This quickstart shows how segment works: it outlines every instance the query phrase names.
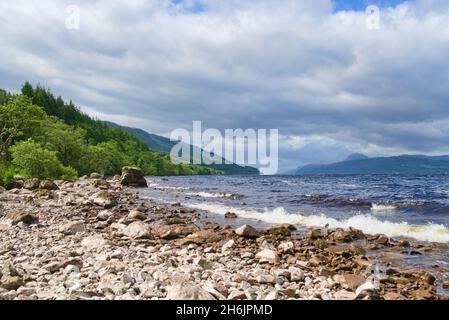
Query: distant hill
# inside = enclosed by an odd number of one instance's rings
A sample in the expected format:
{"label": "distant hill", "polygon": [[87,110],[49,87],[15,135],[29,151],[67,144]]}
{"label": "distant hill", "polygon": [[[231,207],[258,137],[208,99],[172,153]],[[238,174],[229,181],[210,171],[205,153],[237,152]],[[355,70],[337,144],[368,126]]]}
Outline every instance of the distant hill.
{"label": "distant hill", "polygon": [[421,155],[405,155],[390,157],[386,157],[368,158],[364,156],[359,159],[355,156],[350,155],[347,160],[336,163],[324,165],[309,165],[299,168],[295,174],[383,174],[426,174],[449,173],[449,156],[440,156],[432,157]]}
{"label": "distant hill", "polygon": [[354,153],[350,155],[344,160],[346,161],[350,161],[359,160],[368,159],[370,158],[366,156],[366,155],[358,153]]}
{"label": "distant hill", "polygon": [[[109,126],[119,128],[128,132],[139,138],[141,141],[145,142],[150,149],[168,154],[171,150],[178,142],[171,141],[169,138],[149,133],[141,129],[123,126],[110,122],[106,122]],[[222,161],[227,164],[219,164],[209,165],[208,167],[221,171],[226,175],[259,175],[260,171],[256,168],[248,166],[241,166],[234,163],[230,163],[227,161]],[[190,146],[191,152],[198,147]]]}

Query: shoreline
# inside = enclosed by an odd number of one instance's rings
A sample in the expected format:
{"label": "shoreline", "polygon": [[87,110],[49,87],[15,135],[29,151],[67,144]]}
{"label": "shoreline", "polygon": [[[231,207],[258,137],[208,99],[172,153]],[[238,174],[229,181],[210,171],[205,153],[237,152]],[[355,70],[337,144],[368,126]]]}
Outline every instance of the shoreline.
{"label": "shoreline", "polygon": [[[439,293],[448,283],[442,283],[438,273],[448,271],[441,268],[428,269],[411,267],[402,263],[399,255],[428,255],[434,250],[447,249],[447,245],[439,244],[423,245],[416,241],[395,241],[383,235],[369,236],[358,230],[309,229],[303,236],[291,236],[292,226],[284,225],[265,230],[256,230],[250,226],[234,229],[230,226],[212,220],[206,212],[174,205],[162,204],[139,197],[139,190],[121,186],[119,180],[105,180],[97,176],[73,182],[57,182],[35,190],[17,189],[1,192],[0,223],[0,299],[59,299],[79,300],[84,299],[166,299],[181,300],[185,299],[228,300],[259,299],[269,300],[282,299],[308,300],[312,299],[335,300],[374,299],[398,300],[411,299],[447,299]],[[240,221],[232,219],[236,227]]]}

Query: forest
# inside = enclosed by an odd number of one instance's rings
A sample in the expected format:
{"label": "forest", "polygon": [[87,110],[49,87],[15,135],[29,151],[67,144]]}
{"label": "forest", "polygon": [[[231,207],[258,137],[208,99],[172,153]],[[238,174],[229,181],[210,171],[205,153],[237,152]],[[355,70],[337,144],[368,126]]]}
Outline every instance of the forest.
{"label": "forest", "polygon": [[136,166],[141,168],[146,175],[162,176],[183,175],[203,175],[222,174],[217,170],[202,165],[180,164],[173,164],[167,154],[151,150],[145,143],[135,136],[121,128],[113,127],[102,121],[91,117],[83,112],[72,101],[66,102],[61,97],[57,97],[48,89],[40,85],[34,86],[27,82],[22,86],[20,94],[16,94],[0,89],[0,185],[8,188],[13,184],[15,175],[27,178],[50,179],[72,179],[95,172],[106,175],[120,174],[123,166]]}

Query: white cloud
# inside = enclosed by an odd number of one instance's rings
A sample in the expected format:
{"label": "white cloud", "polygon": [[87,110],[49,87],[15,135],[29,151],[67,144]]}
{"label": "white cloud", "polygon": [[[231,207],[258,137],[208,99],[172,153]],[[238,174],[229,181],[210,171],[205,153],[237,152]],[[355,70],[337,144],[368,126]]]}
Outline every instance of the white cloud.
{"label": "white cloud", "polygon": [[[190,127],[193,120],[202,120],[205,126],[221,128],[279,128],[281,135],[292,138],[284,143],[292,162],[312,158],[300,151],[312,143],[315,147],[330,148],[322,141],[332,141],[341,152],[355,151],[368,152],[432,152],[447,150],[446,125],[449,114],[449,82],[449,4],[441,1],[412,1],[382,11],[380,30],[367,30],[363,12],[333,12],[330,0],[309,1],[269,0],[254,1],[220,0],[187,1],[177,4],[169,0],[105,1],[52,1],[2,0],[0,4],[0,62],[0,87],[15,89],[25,80],[43,83],[67,98],[71,98],[91,112],[128,125],[135,123],[148,131],[166,134],[177,127]],[[78,5],[81,10],[81,30],[65,29],[66,5]]]}

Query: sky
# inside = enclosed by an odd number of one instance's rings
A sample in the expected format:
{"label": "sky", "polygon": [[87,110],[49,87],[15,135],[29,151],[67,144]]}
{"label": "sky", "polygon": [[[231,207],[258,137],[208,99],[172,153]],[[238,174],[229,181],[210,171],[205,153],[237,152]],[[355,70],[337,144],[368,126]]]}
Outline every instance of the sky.
{"label": "sky", "polygon": [[[0,88],[17,91],[25,80],[44,85],[67,100],[71,99],[90,115],[167,136],[176,128],[191,129],[193,120],[201,120],[204,128],[231,129],[279,129],[280,163],[281,171],[312,163],[328,163],[343,159],[351,153],[358,152],[373,156],[405,154],[449,154],[449,2],[433,0],[391,1],[271,0],[136,0],[131,1],[105,0],[36,1],[26,0],[1,0],[0,5]],[[79,28],[67,28],[66,21],[72,14],[66,8],[74,4],[79,10]],[[379,23],[373,28],[365,9],[372,4],[379,6]]]}

